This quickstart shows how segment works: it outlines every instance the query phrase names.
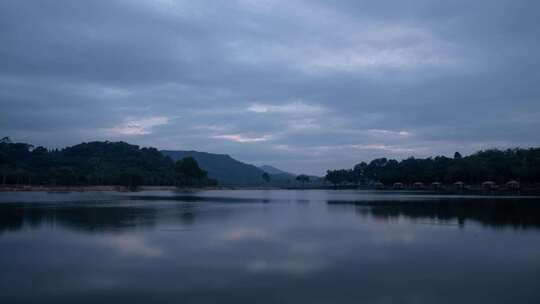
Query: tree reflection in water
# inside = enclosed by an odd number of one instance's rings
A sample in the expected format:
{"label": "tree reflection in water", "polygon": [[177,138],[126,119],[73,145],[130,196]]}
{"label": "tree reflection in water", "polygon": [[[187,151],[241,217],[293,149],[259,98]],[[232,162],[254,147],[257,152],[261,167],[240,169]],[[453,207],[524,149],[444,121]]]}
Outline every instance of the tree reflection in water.
{"label": "tree reflection in water", "polygon": [[434,220],[440,222],[448,222],[455,221],[462,227],[469,221],[474,221],[486,226],[499,228],[508,227],[519,229],[530,229],[528,228],[540,229],[540,202],[538,199],[514,198],[491,198],[487,199],[481,198],[471,198],[467,199],[462,198],[458,199],[409,200],[361,201],[347,201],[331,200],[327,202],[330,205],[344,204],[357,206],[356,211],[363,216],[372,216],[378,219],[392,219],[403,217],[415,220]]}

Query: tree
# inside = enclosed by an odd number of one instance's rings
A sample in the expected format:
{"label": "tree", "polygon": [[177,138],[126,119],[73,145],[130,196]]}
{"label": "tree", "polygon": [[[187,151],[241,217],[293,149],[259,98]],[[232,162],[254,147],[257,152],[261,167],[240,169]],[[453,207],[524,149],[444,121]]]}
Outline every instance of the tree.
{"label": "tree", "polygon": [[[171,185],[175,183],[174,162],[156,149],[152,148],[142,148],[122,142],[94,142],[84,143],[62,149],[48,149],[40,146],[33,148],[31,144],[13,142],[5,138],[0,140],[0,183],[16,185],[16,183],[66,186],[71,185],[129,185],[134,186],[142,182],[153,185]],[[136,170],[136,174],[128,174],[128,171]]]}
{"label": "tree", "polygon": [[9,175],[10,169],[10,163],[8,157],[9,156],[5,153],[0,152],[0,170],[2,173],[2,185],[5,185],[6,183],[8,173]]}
{"label": "tree", "polygon": [[196,184],[201,184],[201,181],[207,176],[207,172],[201,169],[198,164],[196,160],[192,157],[186,157],[181,160],[177,161],[175,165],[175,170],[177,185],[184,186],[192,186]]}
{"label": "tree", "polygon": [[330,182],[334,185],[334,187],[347,181],[352,179],[354,179],[350,177],[354,174],[354,170],[339,169],[341,170],[328,170],[325,179]]}
{"label": "tree", "polygon": [[464,157],[457,151],[453,158],[442,156],[430,157],[423,159],[419,159],[411,157],[400,161],[392,159],[381,158],[372,160],[369,164],[361,163],[355,166],[352,171],[354,175],[351,179],[351,170],[329,170],[325,179],[331,182],[336,186],[346,181],[350,182],[358,178],[369,181],[377,181],[385,183],[403,182],[407,183],[422,182],[438,182],[453,183],[459,181],[471,184],[480,183],[487,180],[491,180],[501,184],[511,180],[517,180],[523,183],[535,183],[540,181],[540,148],[499,150],[495,149],[480,151]]}
{"label": "tree", "polygon": [[266,172],[265,171],[262,175],[263,180],[267,183],[269,183],[271,179],[270,175]]}
{"label": "tree", "polygon": [[305,183],[310,181],[310,180],[309,176],[303,174],[296,176],[296,180],[300,182],[302,184],[302,188],[304,188],[304,185]]}
{"label": "tree", "polygon": [[144,179],[140,171],[136,168],[130,168],[121,174],[120,179],[120,183],[125,186],[129,189],[133,191],[137,189],[144,184]]}
{"label": "tree", "polygon": [[338,177],[337,170],[327,170],[327,175],[326,173],[325,180],[326,180],[330,182],[335,186],[333,187],[337,187],[337,186],[340,182],[339,175]]}
{"label": "tree", "polygon": [[361,163],[354,166],[353,171],[353,182],[357,183],[364,183],[365,181],[365,176],[368,165],[364,162],[361,162]]}

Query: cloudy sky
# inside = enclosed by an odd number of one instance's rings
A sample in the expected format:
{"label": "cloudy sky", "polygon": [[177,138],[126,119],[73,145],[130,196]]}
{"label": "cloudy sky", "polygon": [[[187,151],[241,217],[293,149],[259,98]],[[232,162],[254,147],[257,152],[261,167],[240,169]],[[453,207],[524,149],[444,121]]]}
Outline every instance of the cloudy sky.
{"label": "cloudy sky", "polygon": [[456,149],[466,154],[486,147],[540,146],[540,1],[499,0],[417,1],[236,0],[218,1],[133,0],[127,1],[100,0],[86,1],[57,0],[45,1],[1,0],[0,9],[0,135],[49,147],[60,147],[93,140],[118,140],[165,149],[190,149],[228,154],[245,162],[273,165],[297,173],[322,174],[327,168],[343,168],[381,156],[400,158],[440,154],[451,155]]}

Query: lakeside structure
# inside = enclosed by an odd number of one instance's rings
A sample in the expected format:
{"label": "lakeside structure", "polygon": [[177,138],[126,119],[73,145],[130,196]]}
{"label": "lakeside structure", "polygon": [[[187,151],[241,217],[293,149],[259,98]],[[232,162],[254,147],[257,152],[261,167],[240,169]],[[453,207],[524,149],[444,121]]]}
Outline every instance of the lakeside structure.
{"label": "lakeside structure", "polygon": [[[16,143],[5,137],[0,143],[0,191],[116,191],[126,187],[130,190],[138,190],[144,186],[181,188],[192,187],[203,189],[219,186],[230,189],[349,189],[412,191],[435,191],[443,193],[523,193],[538,192],[540,176],[540,148],[479,151],[469,156],[452,158],[440,157],[421,159],[410,158],[400,161],[382,158],[372,160],[369,164],[362,162],[352,169],[328,170],[325,177],[296,175],[281,171],[276,174],[265,173],[269,176],[267,182],[263,178],[265,172],[255,166],[239,162],[226,155],[193,152],[185,153],[173,160],[169,155],[175,151],[161,152],[154,148],[143,148],[123,142],[94,142],[84,143],[58,150],[50,150],[25,143]],[[223,177],[230,176],[233,170],[238,176],[235,184]],[[198,155],[201,165],[193,158],[192,154]]]}

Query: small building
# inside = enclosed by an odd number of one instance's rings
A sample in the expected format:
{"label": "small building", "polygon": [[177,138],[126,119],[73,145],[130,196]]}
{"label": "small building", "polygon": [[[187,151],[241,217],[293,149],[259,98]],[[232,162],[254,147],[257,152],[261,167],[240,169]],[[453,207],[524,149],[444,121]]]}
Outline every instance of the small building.
{"label": "small building", "polygon": [[513,180],[506,182],[506,188],[514,190],[516,190],[520,189],[520,183],[517,181]]}
{"label": "small building", "polygon": [[466,185],[465,183],[461,181],[458,181],[454,183],[454,187],[458,189],[463,189],[467,186]]}
{"label": "small building", "polygon": [[442,188],[442,183],[438,182],[434,182],[432,183],[431,184],[431,188],[437,190]]}
{"label": "small building", "polygon": [[401,190],[404,189],[404,184],[400,182],[397,182],[393,184],[393,189],[397,190]]}
{"label": "small building", "polygon": [[424,183],[420,182],[417,182],[413,183],[413,188],[416,189],[424,189],[425,187]]}
{"label": "small building", "polygon": [[486,181],[482,183],[482,188],[490,190],[496,189],[497,188],[497,184],[495,182],[491,181]]}

